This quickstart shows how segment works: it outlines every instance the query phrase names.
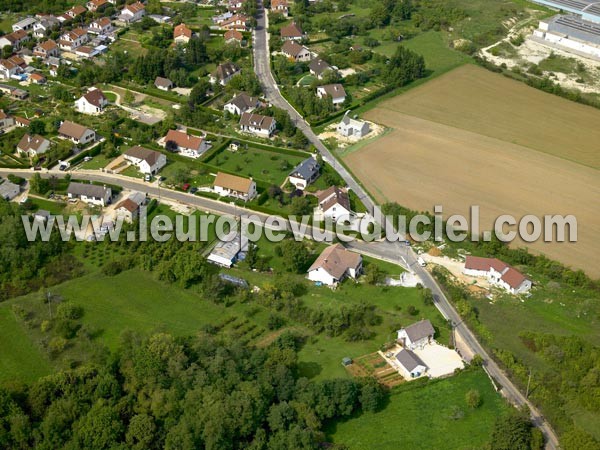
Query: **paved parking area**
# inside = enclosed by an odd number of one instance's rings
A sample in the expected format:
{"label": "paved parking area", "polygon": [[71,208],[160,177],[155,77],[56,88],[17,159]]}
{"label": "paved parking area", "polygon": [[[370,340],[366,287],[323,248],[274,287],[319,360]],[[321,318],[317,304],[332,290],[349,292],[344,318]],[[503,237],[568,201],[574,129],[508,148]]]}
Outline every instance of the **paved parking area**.
{"label": "paved parking area", "polygon": [[464,364],[461,358],[456,351],[435,343],[426,346],[422,349],[418,349],[413,352],[425,363],[428,368],[427,375],[434,378],[452,374],[456,368],[463,368]]}

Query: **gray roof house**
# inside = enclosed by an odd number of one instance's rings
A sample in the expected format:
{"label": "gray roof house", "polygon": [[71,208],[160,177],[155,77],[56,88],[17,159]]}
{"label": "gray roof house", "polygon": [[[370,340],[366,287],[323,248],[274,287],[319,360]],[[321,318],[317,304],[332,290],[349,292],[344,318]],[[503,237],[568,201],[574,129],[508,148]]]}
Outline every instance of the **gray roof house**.
{"label": "gray roof house", "polygon": [[429,320],[424,319],[398,331],[398,340],[402,345],[405,348],[413,350],[417,348],[421,348],[433,341],[435,330]]}
{"label": "gray roof house", "polygon": [[315,76],[319,79],[322,79],[323,75],[326,71],[333,70],[331,66],[325,61],[319,58],[314,58],[309,64],[309,70],[311,74]]}
{"label": "gray roof house", "polygon": [[255,109],[259,105],[259,101],[257,97],[252,97],[245,93],[240,93],[234,97],[228,102],[224,106],[224,110],[232,114],[239,115],[245,112],[250,112]]}
{"label": "gray roof house", "polygon": [[11,200],[17,196],[20,192],[20,186],[7,180],[5,180],[0,186],[0,198],[7,200]]}
{"label": "gray roof house", "polygon": [[410,350],[403,349],[396,354],[396,358],[404,375],[407,379],[420,377],[427,369],[427,367],[425,364],[415,353]]}
{"label": "gray roof house", "polygon": [[350,111],[347,111],[340,123],[337,126],[337,131],[341,136],[348,137],[354,136],[359,138],[364,136],[370,132],[370,127],[368,123],[364,121],[354,119],[350,117]]}
{"label": "gray roof house", "polygon": [[303,190],[319,176],[320,172],[320,166],[314,157],[310,157],[298,164],[289,174],[289,181],[297,188]]}
{"label": "gray roof house", "polygon": [[98,206],[106,206],[110,201],[112,195],[112,191],[110,187],[76,182],[71,182],[68,187],[67,194],[69,199],[80,199],[86,203]]}

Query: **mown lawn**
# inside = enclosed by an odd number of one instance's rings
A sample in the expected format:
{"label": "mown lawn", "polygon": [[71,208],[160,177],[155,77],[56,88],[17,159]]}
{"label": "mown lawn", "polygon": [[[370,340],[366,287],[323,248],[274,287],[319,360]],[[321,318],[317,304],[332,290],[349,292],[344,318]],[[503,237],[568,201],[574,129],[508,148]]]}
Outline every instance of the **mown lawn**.
{"label": "mown lawn", "polygon": [[[366,413],[350,419],[330,424],[326,429],[327,436],[335,443],[347,445],[350,450],[423,449],[448,449],[485,448],[490,436],[495,420],[509,408],[499,394],[494,391],[490,382],[483,370],[474,370],[461,373],[450,378],[436,381],[424,385],[419,382],[410,382],[395,388],[385,409],[377,413]],[[465,394],[472,389],[477,389],[481,395],[482,403],[478,409],[468,409],[465,400]],[[454,419],[450,416],[461,417]]]}
{"label": "mown lawn", "polygon": [[205,162],[210,165],[218,167],[241,176],[252,177],[272,184],[281,185],[292,169],[305,158],[298,156],[286,155],[250,147],[233,152],[225,150],[217,154]]}
{"label": "mown lawn", "polygon": [[32,381],[51,372],[51,365],[40,350],[31,340],[20,322],[18,322],[11,309],[11,303],[5,303],[0,305],[0,382],[8,380],[18,380],[24,382]]}

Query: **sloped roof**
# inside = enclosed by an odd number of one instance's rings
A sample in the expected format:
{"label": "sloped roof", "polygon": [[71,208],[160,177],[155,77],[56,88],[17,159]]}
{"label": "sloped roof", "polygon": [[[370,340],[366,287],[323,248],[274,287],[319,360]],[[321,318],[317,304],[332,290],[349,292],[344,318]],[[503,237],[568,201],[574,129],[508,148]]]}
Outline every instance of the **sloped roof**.
{"label": "sloped roof", "polygon": [[102,103],[107,101],[107,100],[103,93],[100,89],[92,89],[82,96],[86,99],[86,101],[93,105],[97,107],[102,107],[104,103]]}
{"label": "sloped roof", "polygon": [[412,342],[415,342],[419,340],[435,334],[435,331],[430,321],[425,319],[408,326],[404,330]]}
{"label": "sloped roof", "polygon": [[416,368],[420,365],[421,366],[427,367],[423,361],[413,352],[407,349],[402,349],[398,354],[397,352],[396,358],[401,365],[408,371],[410,372]]}
{"label": "sloped roof", "polygon": [[217,68],[213,74],[218,80],[223,80],[231,76],[240,71],[240,68],[231,62],[224,62],[226,63],[219,64]]}
{"label": "sloped roof", "polygon": [[224,37],[225,41],[228,41],[234,39],[238,41],[242,41],[243,39],[243,35],[240,31],[232,29],[225,32]]}
{"label": "sloped roof", "polygon": [[70,121],[64,121],[61,125],[58,131],[60,135],[61,134],[73,138],[79,139],[90,129],[88,128]]}
{"label": "sloped roof", "polygon": [[274,122],[274,118],[269,116],[259,115],[261,114],[255,114],[244,112],[241,116],[240,121],[240,125],[244,126],[248,126],[257,127],[263,130],[269,130]]}
{"label": "sloped roof", "polygon": [[303,31],[297,23],[293,22],[285,26],[280,29],[280,34],[282,38],[301,38],[303,35]]}
{"label": "sloped roof", "polygon": [[327,70],[331,70],[331,66],[325,61],[319,58],[315,58],[309,62],[309,69],[313,72],[318,76],[322,74]]}
{"label": "sloped roof", "polygon": [[126,5],[123,9],[123,10],[127,10],[134,14],[141,11],[145,10],[145,5],[138,1],[138,2],[128,5]]}
{"label": "sloped roof", "polygon": [[48,40],[39,44],[38,47],[42,48],[44,51],[48,52],[53,50],[57,48],[58,47],[56,42],[53,40]]}
{"label": "sloped roof", "polygon": [[256,107],[259,98],[250,96],[245,93],[240,93],[230,100],[227,104],[232,104],[238,107],[241,111],[245,111],[247,109],[251,108]]}
{"label": "sloped roof", "polygon": [[50,142],[43,137],[39,135],[32,136],[28,134],[25,134],[18,143],[17,148],[25,152],[32,150],[37,152],[43,144]]}
{"label": "sloped roof", "polygon": [[359,254],[348,251],[340,244],[336,244],[326,248],[309,268],[308,272],[321,268],[337,280],[341,279],[348,269],[357,267],[362,260]]}
{"label": "sloped roof", "polygon": [[167,78],[161,77],[156,77],[154,84],[157,87],[162,87],[169,88],[173,86],[173,84],[171,80]]}
{"label": "sloped roof", "polygon": [[337,204],[343,207],[349,211],[351,210],[350,205],[350,201],[347,192],[341,189],[336,186],[332,186],[324,191],[321,191],[318,195],[318,201],[321,208],[324,213]]}
{"label": "sloped roof", "polygon": [[344,88],[341,84],[337,83],[333,84],[330,84],[317,87],[319,88],[317,89],[322,89],[327,95],[332,97],[333,99],[344,98],[346,97],[346,93]]}
{"label": "sloped roof", "polygon": [[199,150],[203,141],[202,137],[191,135],[178,130],[169,130],[165,138],[165,142],[172,141],[176,143],[178,147],[190,149]]}
{"label": "sloped roof", "polygon": [[128,198],[119,203],[116,207],[116,209],[124,208],[125,209],[132,213],[136,211],[139,207],[139,205],[135,202]]}
{"label": "sloped roof", "polygon": [[184,36],[190,38],[192,37],[192,30],[186,25],[187,24],[181,23],[174,28],[174,38],[181,37],[179,36]]}
{"label": "sloped roof", "polygon": [[507,283],[511,288],[516,289],[527,279],[524,275],[515,269],[509,266],[507,270],[503,273],[501,279]]}
{"label": "sloped roof", "polygon": [[241,177],[221,172],[218,172],[214,182],[214,186],[218,186],[238,192],[248,193],[253,182],[253,180],[248,178]]}
{"label": "sloped roof", "polygon": [[319,165],[316,160],[312,157],[306,159],[296,166],[289,175],[307,180],[311,179],[319,170]]}
{"label": "sloped roof", "polygon": [[126,151],[124,155],[129,156],[146,161],[152,167],[158,160],[161,154],[162,153],[152,150],[148,149],[144,147],[138,146],[133,146]]}
{"label": "sloped roof", "polygon": [[294,41],[286,41],[282,46],[282,51],[283,53],[292,57],[295,58],[302,52],[305,51],[309,51],[307,48],[301,45]]}
{"label": "sloped roof", "polygon": [[104,198],[107,193],[111,194],[111,190],[109,187],[91,184],[80,183],[76,182],[72,182],[68,185],[67,193],[74,195],[83,195],[89,197]]}

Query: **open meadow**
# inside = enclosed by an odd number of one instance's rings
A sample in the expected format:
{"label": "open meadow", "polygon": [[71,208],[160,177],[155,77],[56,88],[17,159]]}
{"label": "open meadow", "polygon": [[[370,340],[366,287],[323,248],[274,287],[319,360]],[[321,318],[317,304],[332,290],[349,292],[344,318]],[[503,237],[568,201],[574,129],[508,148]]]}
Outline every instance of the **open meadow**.
{"label": "open meadow", "polygon": [[534,89],[472,65],[465,65],[403,94],[380,104],[366,114],[365,118],[393,129],[378,139],[345,151],[345,160],[355,174],[380,202],[395,201],[414,210],[432,210],[435,204],[443,205],[445,218],[454,213],[467,214],[471,205],[479,205],[481,210],[481,230],[492,229],[494,219],[501,214],[511,214],[518,218],[526,214],[574,214],[578,221],[578,243],[533,243],[528,246],[568,265],[585,270],[592,277],[600,277],[600,244],[596,238],[600,225],[597,219],[597,200],[600,196],[600,152],[596,149],[600,138],[600,111]]}
{"label": "open meadow", "polygon": [[[449,379],[438,380],[424,385],[420,382],[407,383],[393,390],[387,407],[380,412],[365,414],[332,424],[326,431],[329,437],[334,443],[344,444],[351,450],[414,448],[458,449],[473,448],[485,448],[495,419],[509,409],[501,396],[495,392],[483,370],[479,369],[456,375]],[[465,395],[471,389],[479,390],[483,403],[476,409],[471,409],[466,406]]]}

